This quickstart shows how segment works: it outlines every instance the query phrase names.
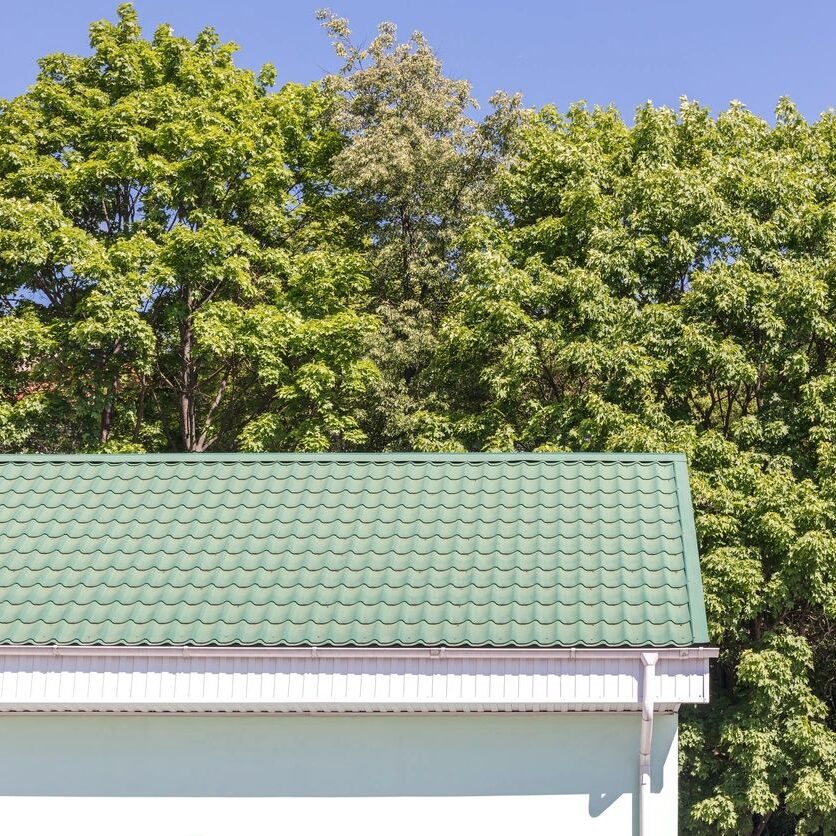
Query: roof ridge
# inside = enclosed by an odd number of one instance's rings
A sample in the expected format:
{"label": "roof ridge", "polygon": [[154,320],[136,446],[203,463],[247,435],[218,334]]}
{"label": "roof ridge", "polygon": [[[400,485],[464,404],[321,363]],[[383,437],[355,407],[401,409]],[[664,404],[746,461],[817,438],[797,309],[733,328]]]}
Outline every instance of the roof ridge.
{"label": "roof ridge", "polygon": [[22,454],[0,454],[0,463],[11,462],[29,462],[34,463],[67,462],[226,462],[334,461],[357,462],[392,461],[441,462],[524,462],[557,461],[610,462],[627,461],[670,462],[685,461],[685,454],[678,452],[579,452],[473,453],[469,452],[451,453],[390,452],[370,453],[332,453],[271,452],[267,453],[122,453],[54,454],[44,453]]}

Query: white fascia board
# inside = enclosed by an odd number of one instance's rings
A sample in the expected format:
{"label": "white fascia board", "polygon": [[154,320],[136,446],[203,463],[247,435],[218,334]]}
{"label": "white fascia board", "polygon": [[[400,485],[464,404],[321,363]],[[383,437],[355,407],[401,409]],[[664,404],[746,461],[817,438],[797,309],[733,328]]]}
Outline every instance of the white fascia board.
{"label": "white fascia board", "polygon": [[[278,648],[50,646],[0,646],[0,712],[40,711],[55,712],[344,712],[637,711],[641,709],[642,653],[652,649],[382,648]],[[718,653],[712,648],[660,648],[653,683],[658,710],[675,710],[680,703],[708,702],[708,663]]]}

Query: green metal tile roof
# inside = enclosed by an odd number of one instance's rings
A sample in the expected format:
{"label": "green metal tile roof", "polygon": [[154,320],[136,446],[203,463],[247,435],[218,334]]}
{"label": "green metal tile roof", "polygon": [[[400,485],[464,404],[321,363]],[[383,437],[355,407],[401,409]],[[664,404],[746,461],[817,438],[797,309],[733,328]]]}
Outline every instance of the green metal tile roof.
{"label": "green metal tile roof", "polygon": [[685,460],[679,455],[289,455],[0,457],[0,644],[206,645],[683,646],[708,642]]}

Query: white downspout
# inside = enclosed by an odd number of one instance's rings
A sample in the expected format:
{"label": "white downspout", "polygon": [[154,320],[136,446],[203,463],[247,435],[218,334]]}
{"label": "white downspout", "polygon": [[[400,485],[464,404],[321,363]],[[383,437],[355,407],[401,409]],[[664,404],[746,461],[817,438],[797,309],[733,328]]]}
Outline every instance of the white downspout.
{"label": "white downspout", "polygon": [[642,710],[640,739],[639,780],[639,836],[646,836],[647,812],[651,780],[651,753],[655,692],[655,667],[658,660],[658,653],[652,652],[642,652],[641,657],[642,670],[641,699]]}

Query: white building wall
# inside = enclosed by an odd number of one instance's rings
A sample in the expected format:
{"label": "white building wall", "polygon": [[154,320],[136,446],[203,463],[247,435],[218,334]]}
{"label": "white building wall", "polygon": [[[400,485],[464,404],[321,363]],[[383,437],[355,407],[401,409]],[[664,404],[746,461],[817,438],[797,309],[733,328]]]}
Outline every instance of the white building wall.
{"label": "white building wall", "polygon": [[[558,714],[297,716],[8,715],[0,717],[0,804],[4,832],[72,836],[208,836],[339,833],[343,836],[503,835],[528,833],[546,836],[618,836],[635,833],[640,719],[634,713]],[[654,726],[649,836],[673,836],[677,829],[677,717],[657,714]]]}

